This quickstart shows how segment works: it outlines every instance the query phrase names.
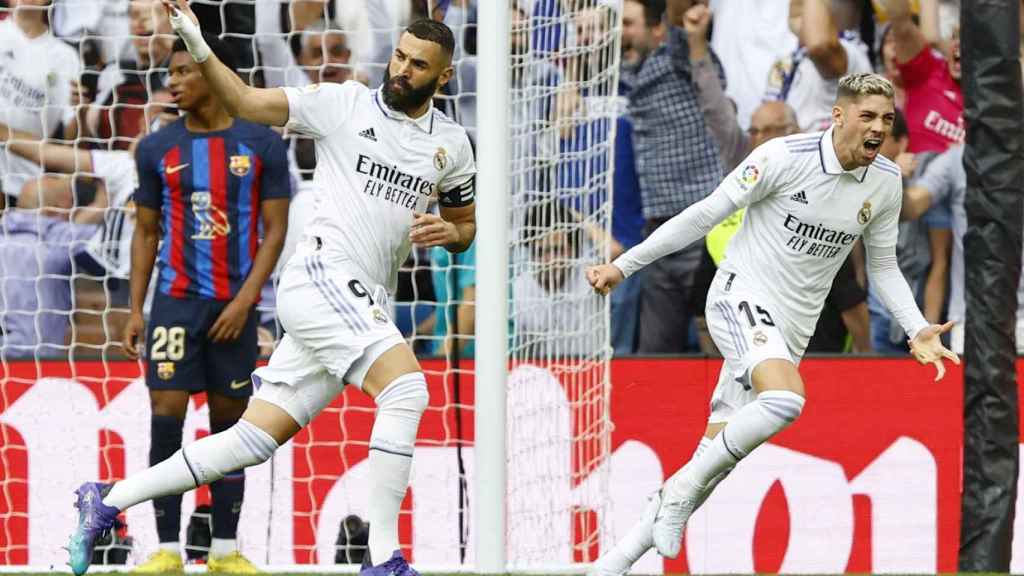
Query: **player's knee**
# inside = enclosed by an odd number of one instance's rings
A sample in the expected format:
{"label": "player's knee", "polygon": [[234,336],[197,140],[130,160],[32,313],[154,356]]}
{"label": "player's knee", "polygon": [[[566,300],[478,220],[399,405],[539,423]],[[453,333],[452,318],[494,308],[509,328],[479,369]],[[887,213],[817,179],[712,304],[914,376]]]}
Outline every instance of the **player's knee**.
{"label": "player's knee", "polygon": [[222,471],[224,475],[244,468],[262,463],[270,459],[278,447],[278,444],[271,435],[259,427],[245,420],[240,420],[227,431],[235,435],[239,449],[235,451],[237,455],[236,462],[229,469]]}
{"label": "player's knee", "polygon": [[758,394],[757,401],[761,408],[767,413],[782,421],[788,425],[797,419],[801,414],[806,401],[803,396],[795,392],[788,390],[768,390]]}
{"label": "player's knee", "polygon": [[375,401],[380,409],[387,409],[419,414],[423,414],[429,403],[429,395],[424,374],[420,372],[413,372],[398,377],[389,384],[376,396]]}

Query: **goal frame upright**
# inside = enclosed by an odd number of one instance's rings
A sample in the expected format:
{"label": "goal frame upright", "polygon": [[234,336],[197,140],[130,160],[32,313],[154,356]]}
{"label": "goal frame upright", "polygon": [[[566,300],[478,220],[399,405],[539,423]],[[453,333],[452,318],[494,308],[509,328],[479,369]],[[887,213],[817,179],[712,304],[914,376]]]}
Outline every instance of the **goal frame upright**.
{"label": "goal frame upright", "polygon": [[508,64],[510,45],[509,0],[489,0],[479,4],[478,23],[477,163],[480,192],[477,198],[477,259],[475,391],[474,422],[475,426],[474,459],[473,544],[476,570],[482,574],[504,574],[507,566],[507,448],[506,444],[508,349],[509,213],[510,68]]}

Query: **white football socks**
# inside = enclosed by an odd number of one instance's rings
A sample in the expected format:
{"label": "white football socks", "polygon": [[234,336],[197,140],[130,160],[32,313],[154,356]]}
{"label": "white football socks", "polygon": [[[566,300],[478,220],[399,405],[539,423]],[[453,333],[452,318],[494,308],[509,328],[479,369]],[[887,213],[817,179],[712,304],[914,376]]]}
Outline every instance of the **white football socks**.
{"label": "white football socks", "polygon": [[[645,509],[645,514],[614,547],[600,558],[599,563],[603,569],[615,573],[625,573],[649,550],[654,546],[652,534],[652,524],[653,518],[649,518]],[[691,462],[699,457],[712,443],[712,439],[702,436],[697,448],[691,457]]]}
{"label": "white football socks", "polygon": [[230,539],[212,538],[209,552],[209,556],[213,558],[217,558],[231,554],[237,551],[237,543],[235,539]]}
{"label": "white football socks", "polygon": [[797,419],[805,403],[804,397],[790,391],[768,390],[760,393],[755,401],[744,406],[732,416],[727,424],[703,453],[673,477],[666,485],[674,497],[682,497],[687,491],[698,490],[703,491],[724,472],[732,469],[736,463],[765,441],[784,429]]}
{"label": "white football socks", "polygon": [[399,547],[398,528],[398,519],[402,503],[408,487],[414,446],[421,417],[428,404],[429,398],[423,373],[417,372],[401,376],[388,385],[375,399],[378,408],[370,438],[369,461],[371,485],[368,519],[370,525],[368,543],[371,561],[375,566],[388,560]]}
{"label": "white football socks", "polygon": [[116,483],[103,500],[104,504],[123,510],[141,502],[165,495],[180,494],[201,485],[213,482],[234,471],[269,460],[278,446],[275,440],[263,430],[245,420],[239,420],[236,424],[223,432],[205,437],[183,448],[164,461]]}
{"label": "white football socks", "polygon": [[163,551],[167,551],[176,554],[180,555],[181,551],[180,542],[176,541],[171,542],[159,542],[159,550]]}

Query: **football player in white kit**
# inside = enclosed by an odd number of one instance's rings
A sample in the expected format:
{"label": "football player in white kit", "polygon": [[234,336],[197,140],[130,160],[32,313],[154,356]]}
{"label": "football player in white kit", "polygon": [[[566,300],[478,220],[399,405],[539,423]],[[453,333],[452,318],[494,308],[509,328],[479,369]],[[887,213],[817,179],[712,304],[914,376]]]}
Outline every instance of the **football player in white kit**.
{"label": "football player in white kit", "polygon": [[893,86],[879,75],[862,73],[841,78],[829,130],[774,139],[755,149],[708,197],[683,211],[614,262],[588,269],[588,278],[597,292],[605,293],[644,266],[703,237],[712,227],[740,208],[747,208],[741,228],[730,244],[708,294],[706,312],[710,332],[725,360],[711,402],[711,413],[706,431],[690,461],[671,477],[650,500],[642,518],[619,543],[592,566],[591,575],[623,575],[652,545],[664,557],[675,558],[680,552],[683,531],[690,516],[743,457],[796,420],[804,406],[804,385],[797,369],[835,275],[858,238],[863,237],[867,249],[869,277],[909,337],[912,354],[919,362],[935,364],[939,380],[944,374],[943,357],[959,363],[957,356],[942,345],[939,336],[953,325],[929,325],[920,312],[896,261],[897,226],[902,197],[900,169],[877,153],[894,120]]}
{"label": "football player in white kit", "polygon": [[[475,164],[466,131],[432,107],[432,96],[451,78],[454,37],[444,24],[426,19],[412,23],[400,39],[391,58],[383,85],[375,91],[353,81],[296,88],[249,88],[211,53],[185,0],[163,0],[174,27],[214,91],[234,117],[269,125],[284,126],[315,139],[318,161],[314,178],[320,190],[314,217],[300,246],[285,266],[277,295],[278,314],[287,333],[267,364],[252,375],[257,390],[241,420],[234,427],[192,443],[158,465],[110,486],[90,482],[78,490],[79,525],[70,543],[72,569],[81,574],[88,567],[95,541],[125,508],[165,494],[180,493],[214,481],[235,470],[261,463],[309,422],[351,382],[376,400],[377,412],[369,443],[369,561],[362,574],[400,576],[416,574],[399,551],[398,516],[408,485],[413,449],[420,419],[429,402],[426,381],[415,356],[388,315],[387,294],[395,289],[398,269],[409,253],[411,245],[442,246],[455,253],[467,250],[475,236],[474,198]],[[433,200],[440,203],[440,217],[426,212]]]}

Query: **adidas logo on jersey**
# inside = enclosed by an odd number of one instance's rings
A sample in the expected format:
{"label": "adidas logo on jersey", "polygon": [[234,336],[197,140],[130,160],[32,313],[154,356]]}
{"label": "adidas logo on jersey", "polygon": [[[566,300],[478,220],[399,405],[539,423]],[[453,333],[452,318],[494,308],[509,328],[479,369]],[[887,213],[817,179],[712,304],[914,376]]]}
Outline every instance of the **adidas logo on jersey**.
{"label": "adidas logo on jersey", "polygon": [[377,138],[375,134],[374,129],[371,127],[359,132],[359,136],[363,137],[374,142],[377,142]]}
{"label": "adidas logo on jersey", "polygon": [[805,191],[802,190],[797,193],[790,196],[790,199],[796,202],[804,204],[809,204],[806,196]]}

